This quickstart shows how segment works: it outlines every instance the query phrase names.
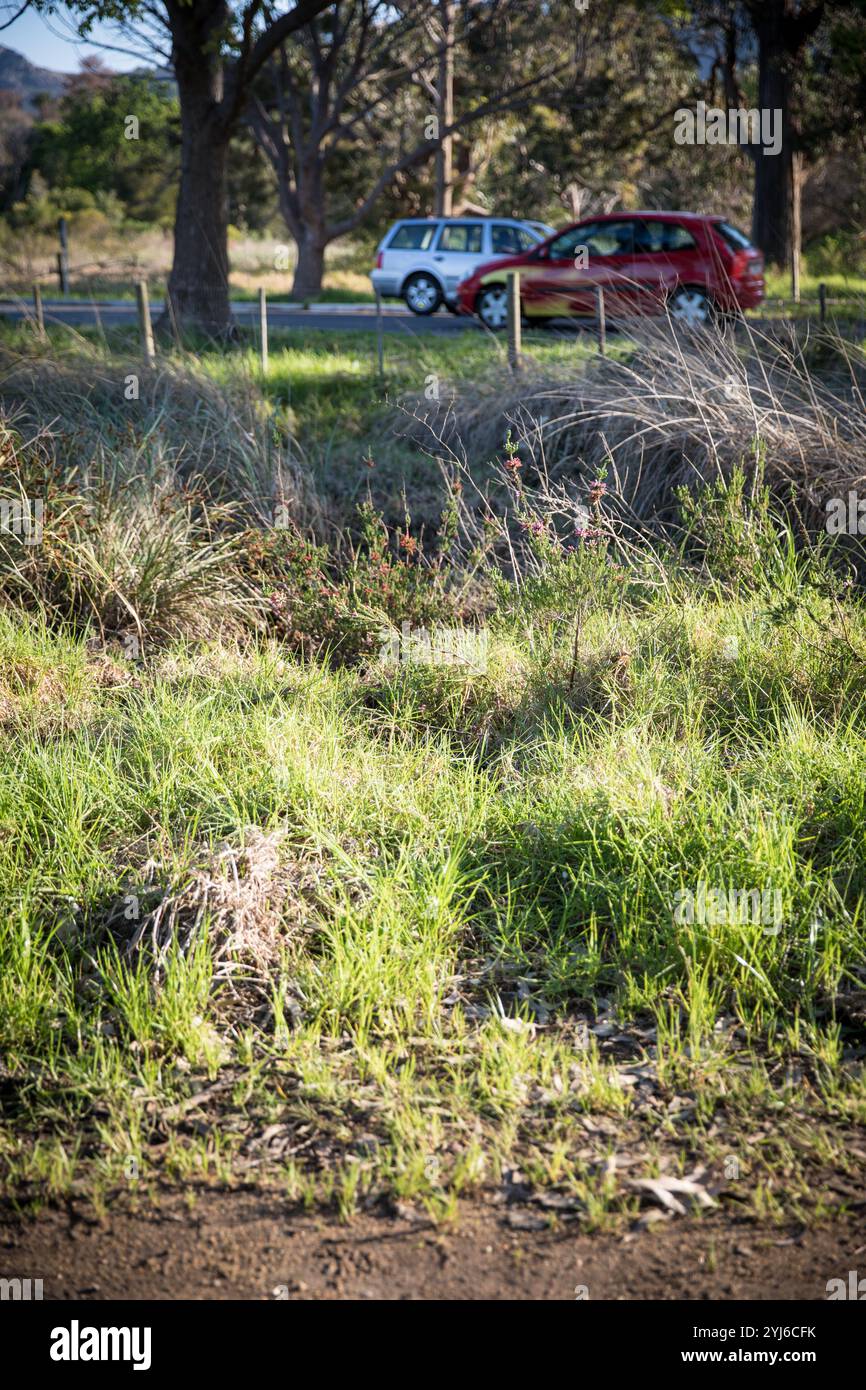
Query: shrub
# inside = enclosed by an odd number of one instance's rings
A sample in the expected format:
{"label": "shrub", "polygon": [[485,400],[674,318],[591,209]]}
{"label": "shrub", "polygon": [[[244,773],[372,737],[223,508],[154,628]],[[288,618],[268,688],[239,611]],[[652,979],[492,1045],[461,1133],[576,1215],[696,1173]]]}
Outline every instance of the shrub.
{"label": "shrub", "polygon": [[426,563],[421,542],[410,533],[408,522],[402,534],[392,537],[382,519],[368,503],[359,508],[360,540],[353,546],[346,540],[342,556],[302,535],[296,528],[247,531],[243,538],[244,566],[252,581],[266,593],[273,632],[298,650],[308,654],[326,652],[344,662],[374,652],[381,643],[383,629],[406,622],[425,628],[456,612],[458,607],[448,588],[447,569]]}
{"label": "shrub", "polygon": [[7,600],[43,609],[53,621],[96,626],[106,634],[133,633],[140,639],[230,631],[256,618],[257,598],[240,577],[236,564],[237,541],[227,529],[233,513],[229,505],[212,505],[203,491],[179,484],[171,477],[128,480],[109,475],[62,469],[36,440],[26,444],[7,427],[1,436],[5,467],[0,498],[42,502],[42,535],[34,544],[10,527],[0,532],[0,591]]}

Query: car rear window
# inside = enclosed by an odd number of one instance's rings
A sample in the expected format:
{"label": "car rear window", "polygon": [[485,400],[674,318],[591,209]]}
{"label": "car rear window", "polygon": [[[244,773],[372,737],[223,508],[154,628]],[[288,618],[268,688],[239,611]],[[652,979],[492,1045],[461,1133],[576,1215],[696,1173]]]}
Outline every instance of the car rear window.
{"label": "car rear window", "polygon": [[438,224],[434,223],[412,223],[399,226],[393,234],[386,249],[393,250],[427,250],[432,243]]}
{"label": "car rear window", "polygon": [[741,230],[726,222],[722,221],[714,224],[716,230],[722,237],[731,250],[738,251],[752,248],[751,240]]}

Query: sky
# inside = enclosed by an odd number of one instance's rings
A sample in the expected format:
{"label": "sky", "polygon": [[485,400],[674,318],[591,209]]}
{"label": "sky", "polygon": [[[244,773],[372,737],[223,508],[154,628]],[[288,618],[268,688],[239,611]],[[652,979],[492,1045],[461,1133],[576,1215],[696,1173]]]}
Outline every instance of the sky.
{"label": "sky", "polygon": [[[0,31],[0,45],[18,51],[35,65],[62,72],[78,72],[82,57],[98,55],[107,66],[117,71],[124,71],[142,66],[146,59],[143,48],[141,56],[101,49],[95,40],[123,45],[123,40],[118,38],[117,31],[107,24],[94,25],[91,41],[76,40],[68,12],[60,7],[55,15],[43,17],[30,9],[7,28]],[[4,18],[3,12],[4,6],[0,4],[0,21]],[[158,63],[159,59],[153,58],[151,62]]]}

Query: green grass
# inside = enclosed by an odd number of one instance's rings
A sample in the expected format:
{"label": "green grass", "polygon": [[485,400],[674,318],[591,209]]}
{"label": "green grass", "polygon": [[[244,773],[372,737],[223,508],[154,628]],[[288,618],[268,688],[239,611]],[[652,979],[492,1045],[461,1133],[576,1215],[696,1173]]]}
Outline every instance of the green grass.
{"label": "green grass", "polygon": [[790,273],[770,270],[766,276],[766,298],[759,310],[749,312],[749,318],[774,318],[783,317],[798,321],[818,321],[820,317],[819,287],[822,282],[826,287],[827,296],[826,315],[830,322],[848,326],[862,335],[866,309],[866,275],[834,273],[820,274],[805,272],[801,274],[799,303],[792,298]]}
{"label": "green grass", "polygon": [[[303,439],[333,439],[336,434],[353,436],[370,432],[374,417],[385,403],[392,403],[407,395],[424,399],[425,393],[438,391],[442,399],[448,398],[452,384],[471,380],[506,365],[506,346],[501,336],[467,332],[454,337],[422,332],[384,337],[384,381],[379,378],[375,333],[363,330],[330,332],[319,328],[306,331],[292,330],[274,333],[268,376],[262,387],[272,401],[288,403],[296,416]],[[574,338],[539,332],[526,335],[525,352],[535,365],[554,369],[588,362],[598,351],[589,334]],[[238,355],[205,357],[206,368],[219,381],[237,372]],[[251,374],[260,379],[255,349],[244,359]]]}
{"label": "green grass", "polygon": [[[160,1175],[179,1180],[244,1176],[250,1134],[271,1123],[318,1137],[304,1159],[266,1161],[257,1174],[349,1212],[363,1196],[386,1192],[446,1214],[455,1196],[513,1165],[572,1194],[591,1223],[635,1200],[600,1167],[610,1139],[586,1145],[581,1116],[597,1118],[652,1165],[737,1154],[742,1182],[728,1193],[748,1204],[773,1172],[776,1149],[790,1151],[773,1191],[778,1213],[809,1210],[809,1174],[829,1151],[844,1170],[846,1134],[864,1119],[863,1065],[857,1058],[864,994],[865,713],[861,678],[866,622],[858,604],[846,612],[846,637],[792,560],[784,580],[794,602],[781,622],[766,593],[710,590],[673,568],[662,592],[633,588],[615,614],[596,613],[582,639],[577,687],[569,689],[567,650],[532,651],[510,619],[495,623],[487,673],[473,677],[430,666],[333,671],[293,663],[277,648],[172,648],[137,666],[113,653],[110,674],[82,641],[6,614],[0,622],[6,740],[0,773],[0,1030],[10,1103],[1,1148],[12,1188],[61,1192],[84,1180],[96,1193]],[[265,989],[265,1021],[216,976],[205,930],[184,955],[170,947],[158,976],[145,955],[126,963],[118,950],[154,885],[177,893],[222,844],[242,846],[252,827],[279,836],[289,884]],[[676,893],[700,885],[778,890],[785,908],[778,932],[752,922],[675,922]],[[226,1083],[218,1111],[182,1108],[194,1080]],[[625,1065],[646,1066],[649,1085],[623,1087]],[[602,1015],[620,1043],[578,1031]]]}
{"label": "green grass", "polygon": [[[820,284],[825,283],[829,295],[844,298],[861,299],[866,297],[866,276],[858,274],[827,273],[821,274],[803,271],[800,278],[801,295],[817,300]],[[779,298],[790,301],[791,293],[791,281],[790,272],[768,269],[765,276],[767,297],[774,299]]]}
{"label": "green grass", "polygon": [[[77,495],[46,520],[45,549],[27,552],[31,588],[5,564],[0,577],[0,1050],[0,1171],[5,1192],[21,1202],[85,1192],[99,1208],[119,1191],[171,1182],[275,1182],[300,1204],[332,1203],[344,1217],[371,1200],[410,1201],[446,1218],[459,1198],[518,1169],[539,1192],[554,1188],[589,1229],[638,1211],[630,1178],[705,1170],[705,1179],[733,1209],[767,1221],[839,1214],[828,1183],[857,1175],[857,1129],[866,1117],[862,1047],[866,1006],[865,607],[828,538],[795,544],[791,520],[734,479],[698,493],[678,533],[641,530],[570,552],[553,543],[555,499],[529,476],[494,495],[496,538],[472,574],[489,648],[484,670],[381,656],[382,627],[399,627],[400,613],[355,605],[352,622],[370,629],[348,666],[329,653],[302,660],[286,626],[266,628],[247,611],[240,546],[256,542],[218,507],[165,485],[181,467],[233,484],[235,507],[248,506],[245,480],[271,461],[285,409],[311,459],[295,480],[352,505],[391,449],[393,505],[438,516],[444,503],[431,460],[386,434],[395,410],[377,382],[369,335],[294,334],[275,344],[263,402],[241,392],[257,372],[253,349],[206,353],[194,366],[171,357],[132,413],[120,390],[135,338],[102,342],[54,333],[34,365],[12,360],[30,340],[22,329],[6,333],[5,389],[32,393],[33,425],[60,420],[38,448],[87,463],[95,508],[72,524]],[[393,343],[387,396],[421,399],[428,376],[469,385],[483,426],[497,345],[470,335]],[[540,336],[530,350],[570,384],[596,360],[592,343]],[[770,894],[779,914],[678,912],[707,891]],[[147,630],[142,656],[131,659],[118,595],[132,595]],[[439,571],[431,551],[430,600],[468,581],[458,554]],[[733,417],[711,365],[703,421]],[[502,371],[498,392],[514,402],[516,386]]]}

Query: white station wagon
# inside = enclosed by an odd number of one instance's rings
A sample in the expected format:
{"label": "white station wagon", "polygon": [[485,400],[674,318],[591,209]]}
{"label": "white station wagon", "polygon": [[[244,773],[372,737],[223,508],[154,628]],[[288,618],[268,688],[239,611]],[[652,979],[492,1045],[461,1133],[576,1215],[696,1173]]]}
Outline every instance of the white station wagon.
{"label": "white station wagon", "polygon": [[553,229],[540,222],[501,218],[459,217],[405,219],[394,223],[378,246],[375,266],[371,273],[372,286],[385,298],[402,298],[412,312],[421,315],[432,315],[443,303],[452,312],[457,312],[456,293],[458,284],[482,264],[496,257],[520,254],[551,235]]}

